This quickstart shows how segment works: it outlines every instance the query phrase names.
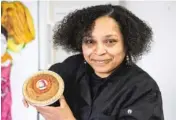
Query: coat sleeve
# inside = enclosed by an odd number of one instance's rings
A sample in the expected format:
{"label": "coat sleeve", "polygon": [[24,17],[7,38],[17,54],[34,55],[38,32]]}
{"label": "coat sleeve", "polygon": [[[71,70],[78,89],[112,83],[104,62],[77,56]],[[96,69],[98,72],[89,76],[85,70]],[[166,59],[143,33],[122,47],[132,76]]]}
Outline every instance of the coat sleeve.
{"label": "coat sleeve", "polygon": [[118,120],[164,120],[163,110],[162,105],[162,98],[161,93],[158,86],[155,81],[151,79],[148,80],[147,81],[144,76],[142,79],[145,79],[145,80],[142,80],[135,85],[131,90],[128,96],[128,98],[125,102],[123,106],[120,111]]}
{"label": "coat sleeve", "polygon": [[65,90],[64,93],[68,90],[73,83],[76,78],[77,70],[79,67],[81,63],[84,60],[82,55],[80,54],[76,55],[74,55],[69,57],[66,59],[61,63],[57,63],[52,65],[49,69],[50,70],[54,72],[55,72],[61,76],[64,81],[65,86]]}
{"label": "coat sleeve", "polygon": [[83,59],[82,55],[78,54],[79,55],[74,55],[69,57],[66,59],[61,63],[57,63],[52,65],[49,69],[50,70],[57,73],[58,74],[64,79],[64,82],[67,82],[68,78],[72,78],[75,74],[76,76],[77,69],[78,69],[80,64],[83,60]]}

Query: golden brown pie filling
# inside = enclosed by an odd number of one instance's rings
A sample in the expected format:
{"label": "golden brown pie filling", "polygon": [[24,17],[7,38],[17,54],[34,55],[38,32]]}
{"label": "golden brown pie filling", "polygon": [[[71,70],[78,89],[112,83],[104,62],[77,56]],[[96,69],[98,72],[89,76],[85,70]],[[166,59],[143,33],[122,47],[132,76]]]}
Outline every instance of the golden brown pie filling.
{"label": "golden brown pie filling", "polygon": [[49,105],[55,102],[60,98],[63,93],[64,89],[64,84],[62,78],[57,74],[51,71],[42,71],[38,72],[32,76],[27,80],[25,82],[23,86],[23,94],[26,100],[30,103],[35,105],[42,106]]}

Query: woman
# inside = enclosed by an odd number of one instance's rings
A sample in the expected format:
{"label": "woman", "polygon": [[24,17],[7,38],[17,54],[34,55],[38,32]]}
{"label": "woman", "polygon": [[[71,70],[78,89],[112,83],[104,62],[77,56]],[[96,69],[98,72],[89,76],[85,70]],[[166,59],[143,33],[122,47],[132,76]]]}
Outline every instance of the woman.
{"label": "woman", "polygon": [[65,83],[65,88],[64,95],[60,100],[60,107],[35,107],[47,120],[76,120],[74,119],[83,120],[164,120],[162,106],[162,100],[161,93],[156,82],[145,71],[138,67],[135,63],[145,52],[148,52],[150,46],[152,35],[152,30],[141,20],[132,13],[123,7],[112,5],[100,5],[98,6],[94,6],[75,11],[66,16],[60,24],[56,28],[54,32],[54,41],[55,45],[63,46],[68,51],[77,52],[81,53],[67,58],[63,63],[58,63],[51,66],[49,69],[61,75]]}

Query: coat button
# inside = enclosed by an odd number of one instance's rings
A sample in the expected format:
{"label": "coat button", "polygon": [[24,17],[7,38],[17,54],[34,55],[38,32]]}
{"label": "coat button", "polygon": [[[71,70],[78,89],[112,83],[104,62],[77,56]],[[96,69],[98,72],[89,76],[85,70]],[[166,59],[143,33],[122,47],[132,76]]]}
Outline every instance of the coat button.
{"label": "coat button", "polygon": [[130,109],[128,109],[127,112],[129,115],[132,114],[133,111]]}

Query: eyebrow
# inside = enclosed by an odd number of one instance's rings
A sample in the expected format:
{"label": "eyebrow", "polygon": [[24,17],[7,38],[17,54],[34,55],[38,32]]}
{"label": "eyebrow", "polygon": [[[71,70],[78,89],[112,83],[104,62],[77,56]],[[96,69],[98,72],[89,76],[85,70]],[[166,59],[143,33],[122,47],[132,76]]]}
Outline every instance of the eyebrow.
{"label": "eyebrow", "polygon": [[117,35],[109,34],[110,35],[106,35],[105,38],[111,37],[116,36],[114,37],[119,37]]}
{"label": "eyebrow", "polygon": [[[117,35],[113,34],[107,34],[109,35],[105,35],[104,38],[105,38],[114,37],[112,36],[119,37]],[[91,36],[86,36],[83,38],[86,38],[91,39],[95,37]]]}

